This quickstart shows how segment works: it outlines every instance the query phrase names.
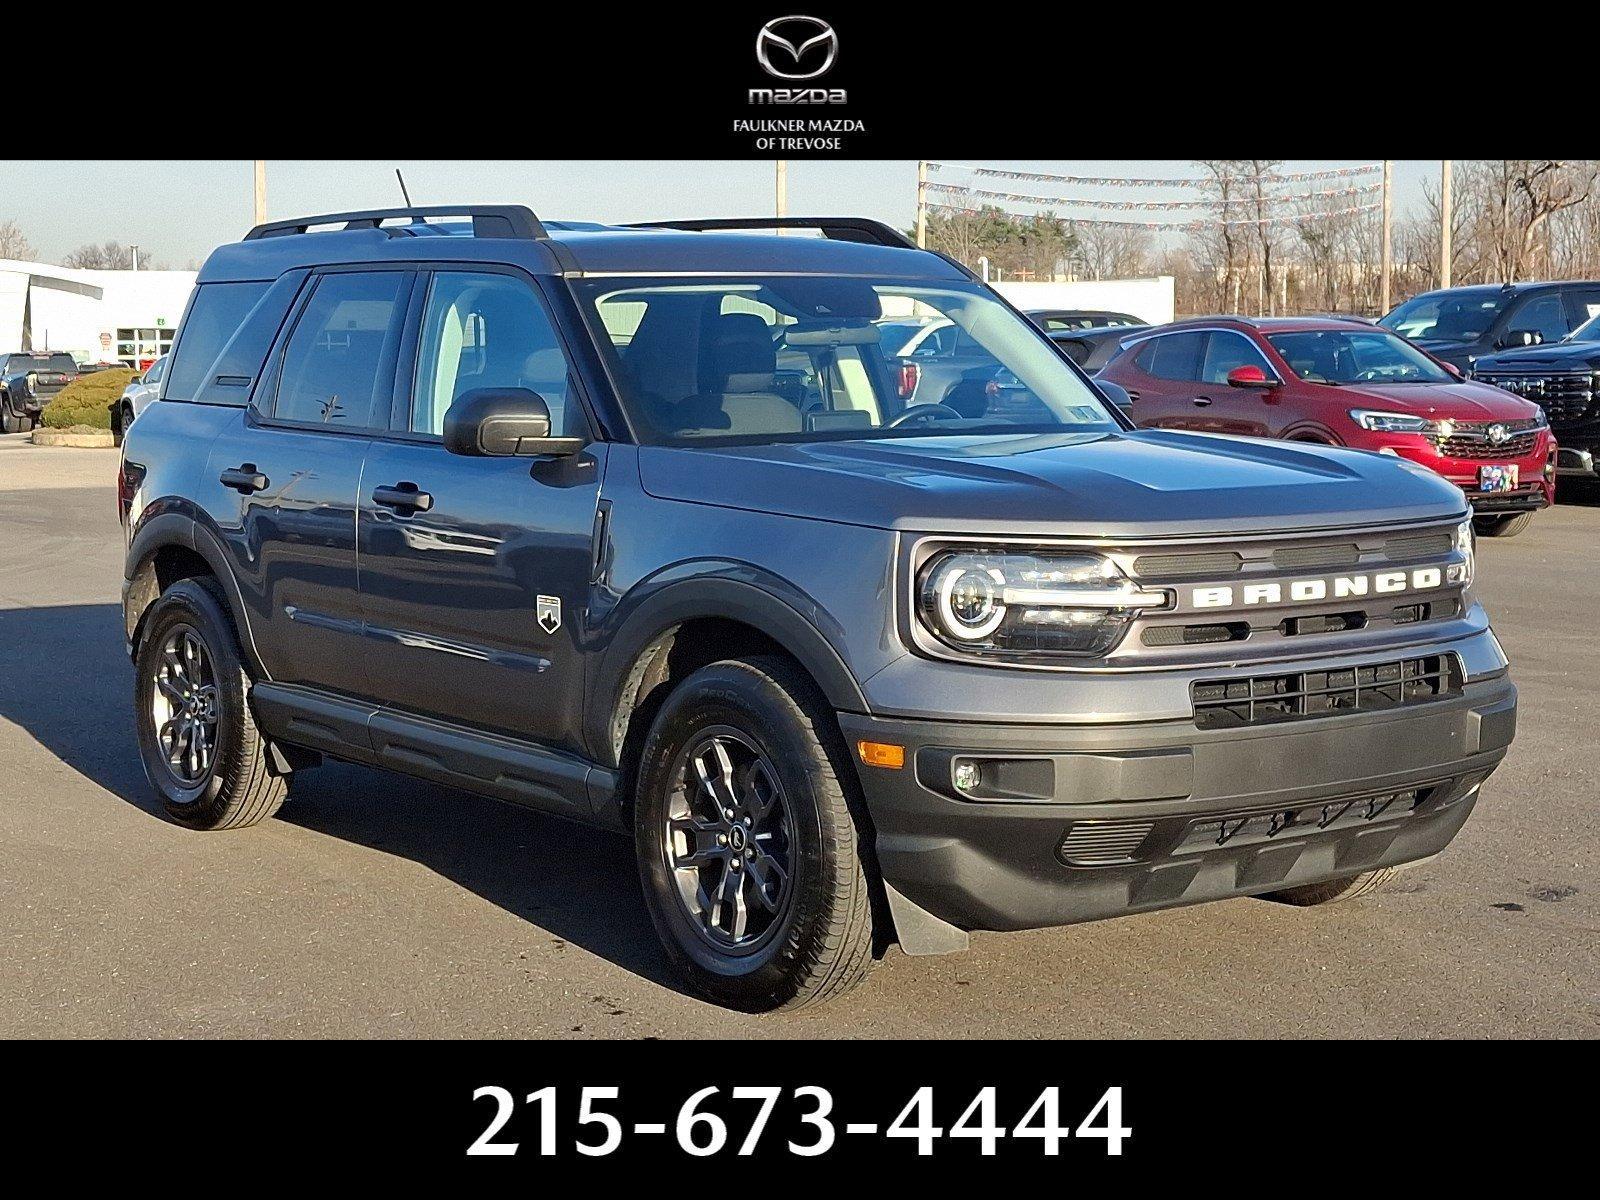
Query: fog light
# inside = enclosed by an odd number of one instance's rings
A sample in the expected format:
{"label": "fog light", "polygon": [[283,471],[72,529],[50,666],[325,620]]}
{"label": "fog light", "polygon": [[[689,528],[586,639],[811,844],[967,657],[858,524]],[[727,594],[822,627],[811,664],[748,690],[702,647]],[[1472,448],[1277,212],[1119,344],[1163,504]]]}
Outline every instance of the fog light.
{"label": "fog light", "polygon": [[978,764],[968,760],[961,760],[954,765],[953,780],[955,786],[959,791],[970,792],[976,789],[981,783],[981,772]]}

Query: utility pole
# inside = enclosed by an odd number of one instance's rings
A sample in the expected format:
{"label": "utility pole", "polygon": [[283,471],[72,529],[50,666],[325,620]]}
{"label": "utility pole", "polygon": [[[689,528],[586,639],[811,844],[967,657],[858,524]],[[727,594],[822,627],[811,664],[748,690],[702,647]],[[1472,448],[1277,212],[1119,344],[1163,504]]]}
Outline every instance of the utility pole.
{"label": "utility pole", "polygon": [[131,270],[137,273],[138,267],[138,252],[139,248],[136,244],[130,246],[132,261]]}
{"label": "utility pole", "polygon": [[1380,298],[1380,315],[1388,313],[1391,303],[1392,243],[1392,160],[1384,160],[1382,180],[1382,220]]}
{"label": "utility pole", "polygon": [[927,187],[927,162],[918,160],[916,218],[916,243],[919,248],[926,249],[927,211],[926,191]]}
{"label": "utility pole", "polygon": [[264,160],[254,160],[254,224],[259,225],[265,223],[267,219],[266,194],[266,165]]}
{"label": "utility pole", "polygon": [[1442,160],[1440,184],[1440,199],[1441,217],[1439,286],[1446,289],[1452,286],[1453,249],[1452,244],[1452,160]]}
{"label": "utility pole", "polygon": [[787,160],[776,160],[775,175],[775,215],[781,218],[787,216]]}

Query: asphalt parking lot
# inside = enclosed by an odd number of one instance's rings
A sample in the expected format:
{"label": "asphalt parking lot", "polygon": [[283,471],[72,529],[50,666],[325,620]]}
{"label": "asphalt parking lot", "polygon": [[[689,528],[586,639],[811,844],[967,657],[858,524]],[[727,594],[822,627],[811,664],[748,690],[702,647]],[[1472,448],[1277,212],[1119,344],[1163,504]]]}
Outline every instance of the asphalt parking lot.
{"label": "asphalt parking lot", "polygon": [[841,1004],[799,1017],[751,1018],[727,1013],[678,992],[654,942],[625,841],[505,805],[362,768],[334,765],[303,776],[278,820],[235,833],[193,834],[166,822],[145,782],[133,743],[130,669],[120,634],[121,537],[114,502],[115,452],[39,449],[18,435],[0,437],[0,913],[0,1036],[1053,1037],[1559,1036],[1600,1034],[1600,830],[1590,763],[1600,719],[1593,609],[1600,592],[1600,495],[1569,497],[1518,539],[1480,543],[1480,582],[1523,694],[1518,740],[1465,830],[1445,855],[1408,873],[1392,893],[1313,911],[1242,900],[1052,931],[978,936],[963,956],[911,959],[893,950],[864,987]]}

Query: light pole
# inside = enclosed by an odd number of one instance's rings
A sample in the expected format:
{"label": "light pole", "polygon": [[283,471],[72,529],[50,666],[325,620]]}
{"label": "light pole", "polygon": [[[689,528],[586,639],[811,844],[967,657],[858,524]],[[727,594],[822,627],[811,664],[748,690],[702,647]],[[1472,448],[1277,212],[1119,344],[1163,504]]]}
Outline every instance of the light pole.
{"label": "light pole", "polygon": [[253,160],[254,180],[253,192],[254,196],[254,224],[258,225],[266,223],[266,164],[264,160]]}
{"label": "light pole", "polygon": [[1392,161],[1383,160],[1382,202],[1382,230],[1380,296],[1380,315],[1389,312],[1391,297],[1392,250]]}
{"label": "light pole", "polygon": [[927,187],[927,161],[918,161],[916,220],[916,243],[919,248],[926,249],[927,215],[926,191]]}
{"label": "light pole", "polygon": [[1440,288],[1450,288],[1452,283],[1453,248],[1452,243],[1452,160],[1442,160],[1440,186],[1441,229],[1440,236],[1441,247],[1440,256]]}

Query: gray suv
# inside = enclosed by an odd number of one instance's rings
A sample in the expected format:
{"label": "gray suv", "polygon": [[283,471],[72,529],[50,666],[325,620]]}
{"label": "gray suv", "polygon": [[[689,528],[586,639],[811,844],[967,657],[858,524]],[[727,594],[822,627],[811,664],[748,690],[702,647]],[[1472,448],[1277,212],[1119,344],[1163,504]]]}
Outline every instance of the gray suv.
{"label": "gray suv", "polygon": [[[466,789],[633,837],[644,896],[667,953],[696,993],[747,1011],[794,1007],[845,993],[891,942],[916,955],[962,949],[970,931],[1049,926],[1252,893],[1308,905],[1361,894],[1452,840],[1513,737],[1517,692],[1472,586],[1475,543],[1460,490],[1401,460],[1339,449],[1135,428],[1041,331],[961,266],[870,220],[797,218],[620,227],[541,222],[524,207],[454,207],[330,215],[260,226],[206,262],[156,401],[128,431],[119,483],[127,537],[125,604],[143,766],[175,822],[197,829],[240,828],[273,814],[295,774],[333,756]],[[905,397],[877,326],[917,315],[952,321],[1015,381],[955,407]],[[780,224],[821,236],[757,234]]]}

